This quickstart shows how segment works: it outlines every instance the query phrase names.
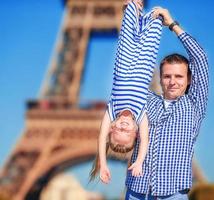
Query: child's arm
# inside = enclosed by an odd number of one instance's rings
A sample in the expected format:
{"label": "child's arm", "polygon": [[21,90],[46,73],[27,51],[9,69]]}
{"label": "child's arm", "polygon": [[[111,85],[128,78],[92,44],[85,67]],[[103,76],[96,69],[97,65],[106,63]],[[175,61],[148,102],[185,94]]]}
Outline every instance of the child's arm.
{"label": "child's arm", "polygon": [[140,143],[137,157],[136,161],[128,168],[128,170],[132,170],[132,175],[134,176],[138,176],[142,175],[142,166],[144,159],[145,159],[148,148],[149,141],[148,124],[148,120],[147,115],[145,115],[142,120],[139,126],[140,139]]}
{"label": "child's arm", "polygon": [[106,150],[107,137],[109,133],[111,124],[110,118],[108,112],[109,111],[106,111],[101,124],[100,133],[98,143],[99,152],[100,168],[100,177],[101,181],[107,184],[110,180],[111,177],[109,169],[108,169],[106,156],[107,148]]}

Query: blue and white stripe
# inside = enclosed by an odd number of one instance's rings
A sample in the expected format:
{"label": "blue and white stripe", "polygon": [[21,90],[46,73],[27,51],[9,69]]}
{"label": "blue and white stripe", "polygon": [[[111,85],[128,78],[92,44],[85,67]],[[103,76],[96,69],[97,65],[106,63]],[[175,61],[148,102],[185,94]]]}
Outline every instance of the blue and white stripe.
{"label": "blue and white stripe", "polygon": [[112,121],[114,120],[121,111],[127,109],[131,110],[134,115],[137,122],[139,123],[142,118],[145,111],[145,106],[148,92],[148,88],[152,78],[158,52],[162,30],[162,23],[161,19],[153,19],[150,12],[144,15],[141,10],[139,17],[137,13],[138,11],[135,4],[132,1],[127,7],[125,11],[120,32],[117,51],[115,65],[114,69],[113,86],[110,100],[108,106],[109,113]]}
{"label": "blue and white stripe", "polygon": [[[128,171],[126,182],[128,188],[138,193],[145,194],[150,190],[153,196],[165,196],[174,194],[182,190],[191,188],[192,184],[192,159],[194,150],[193,149],[201,124],[202,120],[205,116],[205,111],[207,106],[208,94],[208,65],[207,58],[204,51],[195,40],[190,35],[184,32],[178,36],[189,55],[190,64],[189,66],[192,73],[191,85],[188,94],[184,94],[166,108],[165,109],[163,97],[149,92],[147,104],[147,111],[149,122],[149,147],[147,155],[143,165],[143,176],[139,177],[133,177],[130,171]],[[139,145],[139,141],[138,141],[132,157],[132,162],[136,161]]]}

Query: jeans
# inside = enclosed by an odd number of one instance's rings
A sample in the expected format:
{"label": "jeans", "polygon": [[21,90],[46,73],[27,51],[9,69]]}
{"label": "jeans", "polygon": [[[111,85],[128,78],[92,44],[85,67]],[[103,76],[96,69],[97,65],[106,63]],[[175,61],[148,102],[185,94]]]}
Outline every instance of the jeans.
{"label": "jeans", "polygon": [[149,193],[147,197],[147,199],[145,194],[136,193],[129,189],[127,189],[125,200],[188,200],[187,190],[181,191],[172,195],[164,196],[153,196]]}

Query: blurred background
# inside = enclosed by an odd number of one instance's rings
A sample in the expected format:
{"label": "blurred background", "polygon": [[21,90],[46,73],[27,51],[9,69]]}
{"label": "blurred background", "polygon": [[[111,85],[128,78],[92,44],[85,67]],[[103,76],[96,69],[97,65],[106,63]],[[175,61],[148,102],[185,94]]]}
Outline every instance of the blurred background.
{"label": "blurred background", "polygon": [[[112,179],[109,185],[103,185],[97,178],[93,183],[88,182],[88,177],[96,151],[96,138],[99,132],[100,121],[111,90],[112,74],[117,42],[117,38],[121,20],[123,0],[38,0],[6,1],[0,0],[0,92],[1,96],[0,103],[0,194],[2,191],[2,198],[19,200],[24,199],[62,199],[123,199],[126,170],[126,162],[110,159],[109,163],[112,174]],[[213,155],[214,127],[213,123],[214,103],[214,71],[212,67],[214,63],[213,55],[214,49],[214,30],[213,13],[214,3],[207,0],[203,1],[183,0],[177,1],[147,0],[145,11],[149,10],[155,6],[166,7],[185,30],[197,39],[208,55],[210,70],[210,88],[207,114],[202,126],[195,148],[196,170],[205,185],[214,183],[214,159]],[[176,52],[186,55],[186,53],[175,35],[164,27],[158,58],[158,63],[167,54]],[[212,186],[208,185],[205,190],[212,192]],[[201,189],[193,188],[200,193]],[[199,199],[196,194],[192,198]],[[158,89],[155,83],[153,88]]]}

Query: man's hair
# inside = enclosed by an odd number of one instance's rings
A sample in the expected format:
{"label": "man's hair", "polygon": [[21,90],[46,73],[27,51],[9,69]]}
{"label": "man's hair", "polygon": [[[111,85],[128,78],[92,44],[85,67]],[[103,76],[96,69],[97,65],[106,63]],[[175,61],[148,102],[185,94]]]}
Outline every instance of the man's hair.
{"label": "man's hair", "polygon": [[[191,71],[189,67],[189,61],[185,56],[175,53],[173,54],[171,54],[167,56],[161,61],[160,66],[160,79],[161,77],[163,72],[163,68],[164,64],[179,64],[184,63],[187,67],[187,76],[190,81],[191,77]],[[188,85],[185,92],[187,94],[189,90],[190,85]]]}
{"label": "man's hair", "polygon": [[169,64],[178,64],[176,63],[180,64],[182,63],[186,64],[186,65],[188,69],[188,74],[186,74],[190,77],[191,76],[191,72],[189,68],[189,61],[185,56],[175,53],[173,54],[171,54],[167,56],[161,61],[160,66],[160,77],[162,74],[164,64],[168,63]]}

